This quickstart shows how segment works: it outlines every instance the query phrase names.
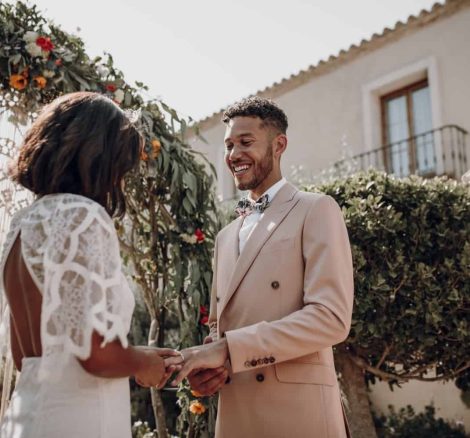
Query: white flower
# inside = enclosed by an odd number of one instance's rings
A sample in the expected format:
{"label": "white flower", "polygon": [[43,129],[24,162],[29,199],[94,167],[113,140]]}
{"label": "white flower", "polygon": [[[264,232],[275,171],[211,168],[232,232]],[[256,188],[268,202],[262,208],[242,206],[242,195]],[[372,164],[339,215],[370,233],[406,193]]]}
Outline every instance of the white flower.
{"label": "white flower", "polygon": [[190,244],[196,244],[197,242],[197,237],[194,235],[190,235],[185,233],[181,233],[183,234],[180,234],[180,238],[184,241]]}
{"label": "white flower", "polygon": [[97,65],[97,71],[100,76],[104,78],[105,77],[107,77],[110,73],[110,71],[108,67],[103,65],[99,65],[98,67]]}
{"label": "white flower", "polygon": [[35,43],[39,36],[39,35],[37,32],[29,31],[24,34],[23,39],[26,43],[30,43],[34,42]]}
{"label": "white flower", "polygon": [[31,42],[26,45],[26,49],[30,55],[34,57],[41,56],[42,56],[42,50],[40,46],[38,46],[35,42]]}
{"label": "white flower", "polygon": [[124,99],[124,91],[121,89],[117,89],[114,93],[114,99],[119,103],[121,103]]}
{"label": "white flower", "polygon": [[54,77],[55,73],[54,71],[48,70],[44,70],[42,73],[42,75],[46,78],[50,78]]}

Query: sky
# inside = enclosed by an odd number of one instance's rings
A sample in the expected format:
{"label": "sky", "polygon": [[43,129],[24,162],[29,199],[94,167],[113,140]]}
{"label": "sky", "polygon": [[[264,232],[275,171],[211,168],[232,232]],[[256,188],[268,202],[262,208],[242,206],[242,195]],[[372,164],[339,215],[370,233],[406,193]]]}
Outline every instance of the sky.
{"label": "sky", "polygon": [[216,112],[237,100],[252,94],[320,61],[380,32],[386,27],[393,27],[398,20],[405,21],[411,15],[430,8],[436,1],[428,0],[166,0],[83,0],[73,2],[61,0],[28,0],[38,6],[43,13],[66,31],[80,35],[85,42],[89,56],[101,55],[105,51],[113,55],[115,66],[123,71],[128,82],[132,84],[137,80],[149,86],[148,97],[162,99],[184,116],[199,120]]}

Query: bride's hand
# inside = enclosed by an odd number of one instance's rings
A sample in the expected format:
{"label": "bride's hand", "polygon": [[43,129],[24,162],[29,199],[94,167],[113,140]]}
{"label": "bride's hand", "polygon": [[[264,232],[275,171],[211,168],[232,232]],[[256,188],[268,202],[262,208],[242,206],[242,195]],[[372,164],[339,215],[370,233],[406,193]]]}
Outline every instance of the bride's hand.
{"label": "bride's hand", "polygon": [[173,372],[180,370],[183,361],[182,356],[179,352],[168,348],[163,348],[145,347],[136,347],[139,353],[141,366],[135,375],[135,379],[139,385],[146,387],[156,387],[157,389],[161,389]]}
{"label": "bride's hand", "polygon": [[173,386],[177,386],[185,378],[195,369],[205,369],[218,368],[224,365],[228,357],[228,349],[227,340],[224,338],[217,341],[206,344],[185,349],[181,351],[184,358],[184,363],[182,368],[172,383]]}

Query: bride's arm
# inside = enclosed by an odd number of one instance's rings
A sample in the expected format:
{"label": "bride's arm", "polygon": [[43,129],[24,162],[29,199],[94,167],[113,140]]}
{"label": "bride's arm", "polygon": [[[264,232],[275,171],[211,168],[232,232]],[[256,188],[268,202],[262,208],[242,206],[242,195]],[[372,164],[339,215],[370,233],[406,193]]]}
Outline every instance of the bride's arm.
{"label": "bride's arm", "polygon": [[[181,354],[176,351],[168,348],[159,348],[139,346],[129,346],[125,349],[118,340],[108,343],[102,347],[103,338],[95,331],[92,336],[91,353],[89,359],[79,361],[84,369],[91,374],[101,377],[114,378],[133,376],[143,386],[155,386],[162,388],[171,374],[178,369],[178,364],[182,362]],[[164,359],[167,359],[167,368],[165,369]]]}

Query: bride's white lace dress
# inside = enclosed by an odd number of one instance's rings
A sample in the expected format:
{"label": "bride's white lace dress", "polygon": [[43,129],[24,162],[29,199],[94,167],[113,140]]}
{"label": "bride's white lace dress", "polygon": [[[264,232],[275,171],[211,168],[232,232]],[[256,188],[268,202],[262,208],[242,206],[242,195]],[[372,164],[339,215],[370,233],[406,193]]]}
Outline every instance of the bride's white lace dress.
{"label": "bride's white lace dress", "polygon": [[9,310],[4,290],[3,274],[6,258],[20,232],[22,256],[32,278],[42,295],[41,330],[42,358],[23,358],[22,370],[0,429],[0,438],[86,438],[131,438],[129,382],[127,378],[100,378],[85,372],[76,359],[88,359],[91,351],[91,337],[94,330],[104,337],[104,343],[118,339],[127,348],[127,340],[134,304],[134,297],[122,272],[118,239],[111,219],[102,206],[87,198],[71,194],[55,194],[42,197],[13,217],[0,262],[0,345],[4,350],[9,347]]}

